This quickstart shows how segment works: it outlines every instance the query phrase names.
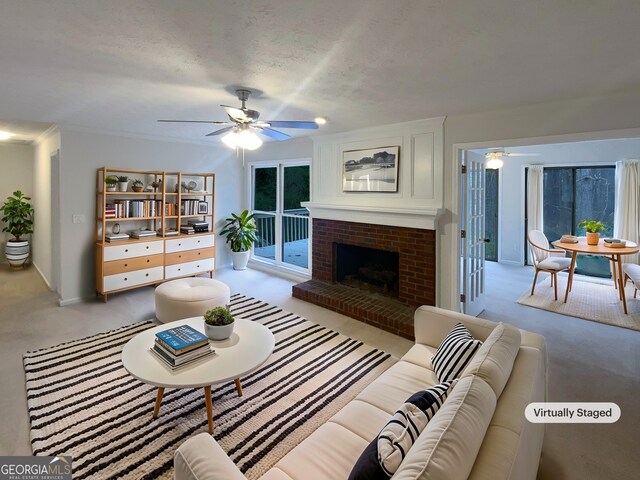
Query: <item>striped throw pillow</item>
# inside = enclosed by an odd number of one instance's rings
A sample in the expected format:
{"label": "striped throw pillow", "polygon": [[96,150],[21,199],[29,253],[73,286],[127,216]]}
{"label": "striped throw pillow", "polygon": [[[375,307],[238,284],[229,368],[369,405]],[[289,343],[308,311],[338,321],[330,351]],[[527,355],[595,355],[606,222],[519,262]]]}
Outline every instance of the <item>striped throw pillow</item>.
{"label": "striped throw pillow", "polygon": [[366,447],[351,471],[348,480],[387,480],[393,475],[401,463],[404,457],[428,422],[442,404],[455,382],[447,382],[416,393],[410,397],[383,428],[376,438]]}
{"label": "striped throw pillow", "polygon": [[440,382],[451,381],[459,377],[482,344],[480,340],[475,339],[463,324],[457,323],[454,327],[443,340],[438,349],[432,358],[432,363],[435,372]]}
{"label": "striped throw pillow", "polygon": [[446,382],[416,393],[410,397],[394,415],[379,434],[377,440],[378,460],[382,469],[390,477],[397,471],[405,456],[427,424],[435,414],[444,402],[455,381],[453,382]]}

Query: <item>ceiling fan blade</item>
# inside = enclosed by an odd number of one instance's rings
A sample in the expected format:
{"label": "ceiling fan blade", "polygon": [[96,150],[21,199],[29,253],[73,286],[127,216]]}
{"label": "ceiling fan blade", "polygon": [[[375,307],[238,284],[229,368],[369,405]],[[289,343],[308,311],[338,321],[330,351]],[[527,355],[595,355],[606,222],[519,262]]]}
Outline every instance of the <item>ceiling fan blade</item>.
{"label": "ceiling fan blade", "polygon": [[261,127],[261,133],[270,137],[277,140],[286,140],[290,138],[290,135],[288,135],[282,132],[277,131],[267,127]]}
{"label": "ceiling fan blade", "polygon": [[310,129],[319,129],[318,125],[312,121],[265,121],[270,124],[270,126],[278,128],[289,128]]}
{"label": "ceiling fan blade", "polygon": [[229,126],[215,131],[208,134],[205,136],[216,136],[222,134],[231,130],[235,127],[233,126]]}
{"label": "ceiling fan blade", "polygon": [[223,125],[232,125],[230,122],[226,121],[227,122],[221,121],[202,121],[182,120],[157,120],[157,122],[181,123],[202,123],[206,124]]}
{"label": "ceiling fan blade", "polygon": [[538,156],[541,154],[537,153],[508,153],[507,156]]}
{"label": "ceiling fan blade", "polygon": [[243,122],[248,121],[249,119],[243,110],[238,108],[224,105],[220,106],[224,108],[226,112],[232,119]]}

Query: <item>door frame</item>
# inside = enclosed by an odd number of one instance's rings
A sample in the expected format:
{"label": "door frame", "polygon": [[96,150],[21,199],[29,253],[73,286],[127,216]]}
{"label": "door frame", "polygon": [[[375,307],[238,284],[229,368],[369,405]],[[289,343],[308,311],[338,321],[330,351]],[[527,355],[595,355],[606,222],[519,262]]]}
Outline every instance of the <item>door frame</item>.
{"label": "door frame", "polygon": [[[495,148],[502,147],[506,148],[561,143],[640,137],[640,128],[623,129],[533,137],[524,137],[512,139],[492,140],[457,143],[452,144],[451,158],[452,174],[450,179],[451,197],[452,201],[451,208],[451,217],[455,220],[451,222],[451,232],[454,237],[451,242],[452,248],[449,260],[450,273],[448,286],[443,284],[441,289],[449,292],[448,296],[440,297],[442,307],[455,311],[460,311],[460,295],[462,290],[460,282],[460,232],[462,228],[460,224],[460,167],[461,151],[466,150]],[[442,241],[442,235],[440,235],[437,244]],[[445,279],[440,276],[440,281]]]}

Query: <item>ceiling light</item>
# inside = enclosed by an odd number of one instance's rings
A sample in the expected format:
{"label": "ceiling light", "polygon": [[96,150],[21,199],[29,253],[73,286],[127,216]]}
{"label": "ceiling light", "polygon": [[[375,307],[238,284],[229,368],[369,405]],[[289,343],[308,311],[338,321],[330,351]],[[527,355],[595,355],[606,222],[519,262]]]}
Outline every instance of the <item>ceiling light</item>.
{"label": "ceiling light", "polygon": [[327,118],[325,117],[319,116],[314,118],[314,120],[317,125],[325,125],[327,122]]}
{"label": "ceiling light", "polygon": [[255,133],[250,130],[245,128],[246,129],[236,129],[228,133],[221,138],[222,142],[230,148],[235,149],[239,147],[240,148],[248,150],[254,150],[260,147],[263,142]]}
{"label": "ceiling light", "polygon": [[500,169],[504,164],[504,163],[501,159],[497,158],[492,158],[486,162],[486,169]]}
{"label": "ceiling light", "polygon": [[13,135],[12,133],[5,131],[0,131],[0,141],[9,140]]}

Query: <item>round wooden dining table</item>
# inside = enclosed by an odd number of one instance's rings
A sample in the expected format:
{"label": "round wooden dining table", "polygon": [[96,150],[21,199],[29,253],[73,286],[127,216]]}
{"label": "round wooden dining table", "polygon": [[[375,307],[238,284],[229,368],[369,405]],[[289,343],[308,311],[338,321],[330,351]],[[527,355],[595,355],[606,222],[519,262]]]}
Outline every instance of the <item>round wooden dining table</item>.
{"label": "round wooden dining table", "polygon": [[597,245],[588,245],[586,241],[586,237],[578,237],[577,243],[567,243],[559,240],[552,242],[553,246],[572,253],[572,257],[567,286],[564,301],[566,303],[571,289],[576,262],[577,254],[603,255],[613,263],[613,273],[614,285],[618,287],[620,299],[623,304],[625,314],[628,314],[624,286],[624,273],[622,269],[622,265],[621,256],[638,253],[640,249],[637,244],[627,241],[625,247],[619,248],[611,247],[601,238]]}

